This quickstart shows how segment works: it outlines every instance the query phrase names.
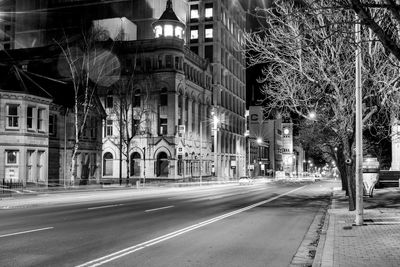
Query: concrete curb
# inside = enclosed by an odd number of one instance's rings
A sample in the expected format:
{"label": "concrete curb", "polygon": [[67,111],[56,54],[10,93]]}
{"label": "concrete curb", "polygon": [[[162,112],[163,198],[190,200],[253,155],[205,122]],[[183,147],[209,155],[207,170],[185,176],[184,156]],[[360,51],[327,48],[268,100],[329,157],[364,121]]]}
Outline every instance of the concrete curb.
{"label": "concrete curb", "polygon": [[323,227],[321,231],[320,240],[312,267],[332,267],[334,262],[334,243],[335,215],[331,211],[336,208],[336,201],[335,196],[337,193],[337,189],[333,189],[331,199],[330,209],[326,210],[326,216]]}
{"label": "concrete curb", "polygon": [[329,228],[331,217],[328,211],[327,211],[323,226],[321,230],[320,237],[318,245],[316,252],[316,255],[313,262],[312,267],[320,267],[324,265],[325,267],[326,260],[324,260],[324,256],[327,256],[324,253],[325,247],[327,243],[327,233]]}
{"label": "concrete curb", "polygon": [[291,267],[300,266],[311,266],[313,262],[313,253],[315,250],[315,243],[318,242],[318,231],[320,223],[323,218],[325,212],[325,208],[321,207],[316,214],[307,232],[304,237],[302,242],[300,245],[289,266]]}

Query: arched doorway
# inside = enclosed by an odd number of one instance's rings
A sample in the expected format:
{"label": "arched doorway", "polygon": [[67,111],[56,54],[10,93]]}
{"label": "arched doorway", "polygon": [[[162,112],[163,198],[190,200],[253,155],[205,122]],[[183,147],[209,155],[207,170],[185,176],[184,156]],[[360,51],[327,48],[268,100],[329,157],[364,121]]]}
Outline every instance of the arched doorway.
{"label": "arched doorway", "polygon": [[160,152],[157,157],[157,161],[156,166],[157,164],[156,173],[157,177],[161,177],[160,176],[164,177],[168,177],[169,172],[168,167],[169,169],[169,162],[167,154],[164,152]]}
{"label": "arched doorway", "polygon": [[112,176],[113,174],[113,156],[110,152],[106,152],[103,156],[103,176]]}
{"label": "arched doorway", "polygon": [[130,159],[130,176],[140,176],[140,165],[141,157],[139,153],[137,152],[135,152],[131,154]]}

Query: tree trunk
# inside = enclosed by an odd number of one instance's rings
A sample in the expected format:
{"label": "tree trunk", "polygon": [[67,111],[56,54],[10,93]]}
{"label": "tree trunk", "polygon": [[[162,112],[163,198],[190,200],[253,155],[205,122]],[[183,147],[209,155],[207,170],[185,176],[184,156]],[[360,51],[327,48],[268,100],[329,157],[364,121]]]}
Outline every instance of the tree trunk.
{"label": "tree trunk", "polygon": [[70,184],[73,185],[75,184],[76,174],[77,170],[76,169],[77,153],[78,149],[78,145],[76,143],[73,148],[71,160],[71,171]]}
{"label": "tree trunk", "polygon": [[128,187],[129,183],[130,172],[129,159],[129,152],[130,148],[129,141],[126,147],[127,148],[126,153],[126,172],[127,170],[126,177],[126,184]]}
{"label": "tree trunk", "polygon": [[356,208],[356,195],[355,176],[355,165],[353,160],[351,165],[350,163],[347,167],[347,174],[348,191],[349,207],[349,211],[354,211]]}

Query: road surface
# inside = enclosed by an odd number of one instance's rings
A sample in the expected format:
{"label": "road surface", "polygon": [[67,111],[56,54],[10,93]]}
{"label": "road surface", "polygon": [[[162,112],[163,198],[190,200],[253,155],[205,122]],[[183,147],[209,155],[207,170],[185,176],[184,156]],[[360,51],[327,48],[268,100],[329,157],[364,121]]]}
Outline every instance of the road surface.
{"label": "road surface", "polygon": [[119,190],[41,195],[21,200],[0,200],[0,262],[0,266],[172,266],[288,266],[297,250],[316,213],[329,197],[332,185],[328,180],[314,183],[296,183],[290,182],[270,183],[260,182],[246,186],[236,184],[187,188],[139,190]]}

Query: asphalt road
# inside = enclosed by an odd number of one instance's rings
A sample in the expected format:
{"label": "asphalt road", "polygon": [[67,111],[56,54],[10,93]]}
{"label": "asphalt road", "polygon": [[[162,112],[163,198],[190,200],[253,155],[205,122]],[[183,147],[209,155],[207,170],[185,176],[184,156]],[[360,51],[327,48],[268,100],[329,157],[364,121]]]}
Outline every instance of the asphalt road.
{"label": "asphalt road", "polygon": [[38,196],[22,200],[16,200],[0,203],[0,266],[172,266],[288,266],[297,250],[316,213],[329,196],[332,184],[326,180],[314,183],[259,183],[243,186],[236,185],[208,186],[193,188],[143,190],[121,190],[98,192],[69,193]]}

